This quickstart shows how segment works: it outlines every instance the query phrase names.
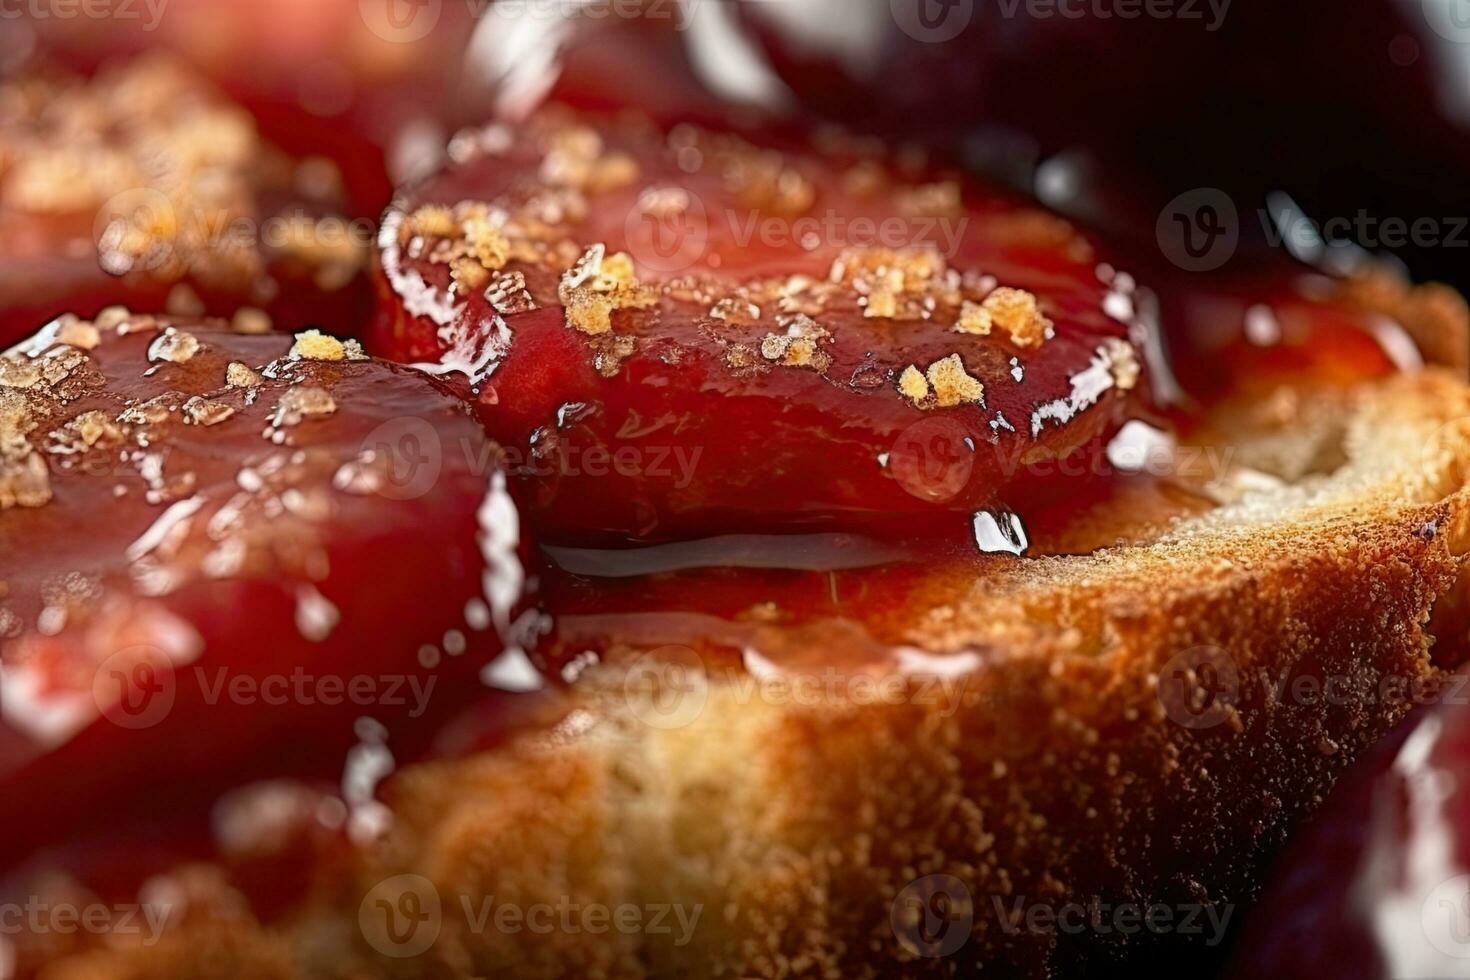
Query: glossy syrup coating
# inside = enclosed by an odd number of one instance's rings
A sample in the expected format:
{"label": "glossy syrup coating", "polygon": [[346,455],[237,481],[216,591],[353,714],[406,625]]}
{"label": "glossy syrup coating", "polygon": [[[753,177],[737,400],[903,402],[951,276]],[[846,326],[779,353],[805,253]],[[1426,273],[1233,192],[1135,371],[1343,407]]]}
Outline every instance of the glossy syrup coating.
{"label": "glossy syrup coating", "polygon": [[1026,485],[1055,477],[1046,463],[1080,452],[1094,453],[1125,418],[1142,411],[1147,385],[1137,338],[1143,330],[1134,280],[1099,260],[1094,246],[1063,221],[911,162],[906,167],[839,135],[812,144],[681,124],[664,131],[634,117],[579,116],[553,109],[514,129],[498,125],[462,133],[450,146],[455,165],[405,194],[385,218],[378,251],[382,312],[368,342],[374,352],[468,379],[486,429],[505,449],[549,540],[655,539],[964,513],[998,502],[1022,502]]}
{"label": "glossy syrup coating", "polygon": [[[483,690],[475,675],[499,654],[524,584],[518,515],[478,425],[454,396],[415,370],[368,359],[355,344],[318,333],[241,335],[218,321],[160,319],[111,308],[94,322],[66,316],[0,360],[0,653],[4,667],[0,813],[6,862],[47,841],[83,839],[91,820],[119,829],[130,811],[176,814],[192,801],[256,778],[301,774],[337,779],[364,715],[389,746],[409,728],[445,717]],[[371,790],[343,785],[349,801]]]}
{"label": "glossy syrup coating", "polygon": [[366,314],[369,296],[364,275],[372,225],[350,218],[339,168],[321,157],[294,159],[260,137],[254,117],[176,59],[155,53],[104,68],[90,79],[37,65],[0,82],[0,344],[9,345],[65,311],[87,317],[114,303],[187,315],[229,315],[248,328],[296,330],[314,324],[339,332],[354,330]]}

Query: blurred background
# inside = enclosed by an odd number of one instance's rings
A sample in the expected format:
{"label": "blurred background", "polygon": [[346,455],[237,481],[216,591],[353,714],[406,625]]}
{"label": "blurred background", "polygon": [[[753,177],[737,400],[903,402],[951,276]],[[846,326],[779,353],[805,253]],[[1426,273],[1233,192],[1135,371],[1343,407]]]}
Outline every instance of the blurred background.
{"label": "blurred background", "polygon": [[340,164],[364,212],[382,207],[393,185],[430,169],[457,125],[493,114],[520,115],[549,95],[604,106],[637,105],[663,116],[694,115],[727,104],[822,120],[926,147],[1040,199],[1086,225],[1192,271],[1240,272],[1283,255],[1336,268],[1365,250],[1403,263],[1413,277],[1470,285],[1463,258],[1470,246],[1463,168],[1470,159],[1470,3],[1465,0],[1313,0],[1273,5],[1254,0],[315,0],[251,0],[7,0],[0,4],[0,72],[47,62],[87,72],[134,51],[163,48],[179,53],[258,115],[264,134],[291,153],[325,152]]}

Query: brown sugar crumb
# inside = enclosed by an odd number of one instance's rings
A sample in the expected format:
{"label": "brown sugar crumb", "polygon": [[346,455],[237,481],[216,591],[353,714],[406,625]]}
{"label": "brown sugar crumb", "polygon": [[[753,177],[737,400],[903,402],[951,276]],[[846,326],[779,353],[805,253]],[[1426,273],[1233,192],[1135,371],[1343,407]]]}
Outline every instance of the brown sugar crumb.
{"label": "brown sugar crumb", "polygon": [[1135,350],[1129,343],[1117,338],[1110,338],[1105,342],[1103,350],[1108,359],[1110,372],[1117,388],[1123,392],[1135,388],[1141,373],[1141,368]]}
{"label": "brown sugar crumb", "polygon": [[842,184],[844,191],[851,196],[862,198],[868,198],[877,194],[886,186],[887,176],[883,166],[874,161],[861,161],[848,169],[843,175]]}
{"label": "brown sugar crumb", "polygon": [[912,216],[931,217],[941,217],[957,215],[963,211],[961,188],[958,182],[950,180],[925,184],[914,187],[897,190],[894,196],[896,205],[900,213]]}
{"label": "brown sugar crumb", "polygon": [[898,305],[902,287],[896,290],[890,282],[884,282],[873,289],[866,298],[864,305],[864,316],[870,318],[894,318],[898,316],[899,309]]}
{"label": "brown sugar crumb", "polygon": [[917,406],[924,409],[945,408],[971,403],[983,403],[984,385],[967,372],[959,354],[952,354],[930,364],[924,374],[914,365],[907,366],[899,378],[899,391]]}
{"label": "brown sugar crumb", "polygon": [[655,187],[645,188],[640,194],[635,206],[641,214],[661,219],[667,219],[677,217],[683,214],[689,209],[691,201],[688,191],[680,187]]}
{"label": "brown sugar crumb", "polygon": [[600,135],[593,129],[583,126],[563,126],[550,135],[548,151],[542,161],[539,176],[544,183],[556,186],[582,187],[588,182],[593,166],[603,152],[603,142]]}
{"label": "brown sugar crumb", "polygon": [[181,364],[186,363],[192,359],[202,346],[194,335],[173,327],[168,327],[149,346],[147,354],[149,362],[159,362],[164,361]]}
{"label": "brown sugar crumb", "polygon": [[624,253],[605,254],[605,245],[597,244],[590,247],[562,277],[558,289],[559,296],[566,309],[566,321],[568,326],[590,335],[606,333],[612,329],[611,312],[621,309],[642,309],[653,305],[658,300],[656,291],[637,282],[631,257]]}
{"label": "brown sugar crumb", "polygon": [[1042,314],[1036,296],[1028,291],[1007,287],[999,287],[992,291],[980,304],[983,311],[989,315],[991,322],[1009,335],[1012,342],[1021,347],[1039,347],[1051,334],[1053,323]]}
{"label": "brown sugar crumb", "polygon": [[263,380],[260,374],[241,362],[236,361],[229,364],[226,369],[226,386],[236,388],[250,388],[260,385]]}
{"label": "brown sugar crumb", "polygon": [[451,209],[440,205],[424,205],[414,211],[403,224],[403,229],[407,234],[433,238],[451,238],[457,236],[458,224]]}
{"label": "brown sugar crumb", "polygon": [[958,354],[952,354],[931,364],[927,370],[926,375],[939,407],[951,407],[961,404],[983,402],[984,385],[966,372],[963,361]]}
{"label": "brown sugar crumb", "polygon": [[630,185],[638,181],[641,171],[637,161],[624,152],[605,153],[602,138],[594,129],[581,126],[565,126],[551,134],[549,149],[542,162],[539,175],[543,182],[553,187],[561,187],[598,193]]}
{"label": "brown sugar crumb", "polygon": [[763,366],[760,353],[752,346],[748,344],[736,343],[725,348],[725,361],[728,367],[736,371],[747,371]]}
{"label": "brown sugar crumb", "polygon": [[313,329],[296,334],[294,343],[287,356],[293,360],[338,361],[348,359],[348,349],[344,343],[317,330]]}
{"label": "brown sugar crumb", "polygon": [[601,337],[601,342],[593,357],[593,366],[600,376],[610,378],[617,375],[624,361],[633,354],[636,347],[636,339],[630,336],[617,335]]}
{"label": "brown sugar crumb", "polygon": [[821,372],[831,365],[830,355],[820,349],[814,339],[805,337],[792,337],[774,334],[768,334],[763,340],[761,346],[761,354],[765,359],[785,366],[800,367],[809,367]]}
{"label": "brown sugar crumb", "polygon": [[274,245],[276,251],[309,266],[317,267],[321,270],[317,278],[319,282],[332,281],[337,288],[349,281],[356,272],[366,264],[368,254],[365,244],[344,233],[340,218],[319,218],[303,213],[294,213],[278,218],[280,230],[279,242]]}
{"label": "brown sugar crumb", "polygon": [[165,300],[165,309],[167,313],[177,316],[186,317],[193,317],[202,316],[205,312],[205,305],[195,290],[186,283],[178,283],[171,288]]}
{"label": "brown sugar crumb", "polygon": [[916,405],[923,407],[930,395],[930,387],[923,373],[915,365],[909,365],[901,373],[898,384],[899,390],[902,394]]}
{"label": "brown sugar crumb", "polygon": [[585,290],[572,295],[564,300],[567,325],[585,334],[596,335],[607,333],[612,329],[611,314],[614,308],[611,300],[607,297]]}
{"label": "brown sugar crumb", "polygon": [[130,405],[119,414],[118,421],[122,423],[141,425],[158,424],[169,418],[175,398],[170,394],[163,394],[143,402]]}
{"label": "brown sugar crumb", "polygon": [[831,363],[831,356],[818,345],[820,341],[830,338],[830,333],[807,315],[778,318],[778,322],[787,328],[784,334],[768,333],[761,342],[760,353],[765,360],[786,366],[812,368],[819,372],[827,370]]}
{"label": "brown sugar crumb", "polygon": [[780,154],[763,151],[741,140],[729,140],[710,148],[721,166],[725,184],[744,206],[775,215],[792,216],[803,214],[811,209],[816,199],[816,187],[800,171],[788,165]]}
{"label": "brown sugar crumb", "polygon": [[235,409],[231,406],[221,402],[209,400],[199,396],[194,396],[184,403],[182,410],[185,422],[205,426],[211,426],[221,423],[235,414]]}
{"label": "brown sugar crumb", "polygon": [[50,434],[53,452],[65,453],[78,452],[93,448],[105,448],[120,444],[125,438],[125,430],[101,411],[93,410],[81,414]]}
{"label": "brown sugar crumb", "polygon": [[304,419],[310,417],[321,417],[333,414],[337,407],[335,401],[327,390],[321,387],[309,385],[291,388],[283,394],[271,421],[272,426],[279,428],[297,425]]}
{"label": "brown sugar crumb", "polygon": [[1025,209],[1011,214],[999,215],[987,219],[983,226],[983,231],[986,236],[997,241],[1022,247],[1060,249],[1069,245],[1078,237],[1076,229],[1065,218],[1035,209]]}
{"label": "brown sugar crumb", "polygon": [[126,306],[109,306],[100,311],[93,320],[93,323],[98,330],[114,330],[120,327],[132,317],[131,311]]}
{"label": "brown sugar crumb", "polygon": [[758,321],[761,316],[760,307],[753,303],[732,297],[727,297],[718,301],[710,308],[708,316],[713,319],[733,324],[744,325],[749,325]]}
{"label": "brown sugar crumb", "polygon": [[610,153],[594,167],[589,177],[586,189],[594,194],[632,185],[638,181],[641,175],[641,168],[635,159],[626,153]]}
{"label": "brown sugar crumb", "polygon": [[451,278],[456,285],[456,291],[463,294],[484,288],[490,280],[490,272],[475,257],[463,256],[452,260],[450,267]]}
{"label": "brown sugar crumb", "polygon": [[980,304],[967,300],[962,305],[955,327],[956,332],[985,336],[990,334],[993,324],[993,319],[989,311]]}
{"label": "brown sugar crumb", "polygon": [[47,466],[41,454],[29,450],[28,445],[25,450],[13,454],[0,449],[0,511],[15,507],[34,508],[44,506],[52,497]]}
{"label": "brown sugar crumb", "polygon": [[63,318],[58,327],[55,338],[57,342],[82,350],[91,350],[97,347],[101,339],[100,332],[95,324],[72,316]]}
{"label": "brown sugar crumb", "polygon": [[236,311],[231,320],[231,329],[236,333],[250,335],[260,335],[269,334],[273,328],[272,318],[264,311],[254,307],[244,307]]}
{"label": "brown sugar crumb", "polygon": [[829,283],[850,285],[857,294],[865,316],[910,320],[925,319],[938,304],[952,305],[959,302],[958,287],[960,280],[958,274],[948,269],[942,256],[933,248],[917,248],[897,250],[877,248],[849,248],[840,253],[830,270]]}
{"label": "brown sugar crumb", "polygon": [[501,269],[508,259],[510,251],[510,243],[503,233],[486,216],[474,215],[465,220],[463,226],[465,242],[469,252],[469,257],[479,264],[487,273]]}

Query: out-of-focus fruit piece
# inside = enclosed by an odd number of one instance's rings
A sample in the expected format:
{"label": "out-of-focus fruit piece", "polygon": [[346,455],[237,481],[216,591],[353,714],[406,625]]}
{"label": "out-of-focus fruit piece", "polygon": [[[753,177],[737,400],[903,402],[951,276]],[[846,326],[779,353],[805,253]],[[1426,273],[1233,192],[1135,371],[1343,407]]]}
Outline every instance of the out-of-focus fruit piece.
{"label": "out-of-focus fruit piece", "polygon": [[293,159],[262,139],[251,116],[182,64],[165,56],[143,56],[87,79],[40,68],[0,82],[0,344],[9,344],[64,311],[87,317],[114,303],[187,315],[232,315],[243,328],[294,330],[317,324],[337,332],[358,330],[370,300],[364,273],[372,233],[370,221],[349,219],[340,172],[323,158]]}
{"label": "out-of-focus fruit piece", "polygon": [[385,218],[378,251],[382,310],[368,343],[373,352],[469,379],[486,429],[503,446],[548,539],[672,537],[955,514],[1026,495],[1026,486],[1057,479],[1056,461],[1080,452],[1094,459],[1109,436],[1147,403],[1138,288],[1065,221],[917,164],[897,165],[867,145],[832,137],[817,148],[769,132],[756,135],[680,124],[664,131],[636,118],[578,116],[550,109],[520,127],[491,126],[459,135],[451,168],[405,193]]}
{"label": "out-of-focus fruit piece", "polygon": [[485,438],[459,399],[413,369],[368,359],[357,346],[319,333],[240,335],[221,322],[161,319],[111,309],[94,321],[65,316],[0,360],[0,723],[0,835],[7,864],[48,841],[81,837],[95,820],[118,822],[136,806],[177,808],[252,779],[297,774],[339,777],[360,715],[386,727],[385,738],[449,713],[481,691],[475,675],[498,655],[523,593],[519,521]]}
{"label": "out-of-focus fruit piece", "polygon": [[[736,10],[750,37],[805,110],[892,138],[964,148],[977,163],[1029,181],[1034,165],[1049,160],[1035,183],[1049,204],[1113,237],[1151,230],[1162,206],[1181,193],[1218,189],[1234,199],[1244,241],[1265,244],[1261,220],[1269,190],[1289,192],[1319,222],[1333,221],[1364,246],[1399,253],[1420,274],[1465,282],[1457,248],[1445,248],[1466,199],[1458,177],[1470,159],[1470,130],[1461,64],[1467,33],[1449,0],[1414,3],[1374,0],[1357,5],[1351,18],[1322,5],[1173,5],[1168,15],[1128,17],[1115,10],[1079,5],[1067,14],[965,0],[744,0]],[[1069,164],[1085,153],[1102,176],[1078,198]],[[1130,194],[1142,205],[1143,221],[1117,206]],[[1406,233],[1421,218],[1431,221],[1429,232]],[[1369,220],[1366,236],[1355,233],[1360,216]]]}
{"label": "out-of-focus fruit piece", "polygon": [[326,156],[342,170],[355,216],[375,217],[388,202],[394,183],[422,173],[436,162],[452,125],[454,92],[459,79],[463,53],[476,21],[490,3],[318,0],[306,6],[291,0],[257,0],[248,5],[212,0],[170,0],[164,8],[140,4],[128,11],[133,16],[87,17],[31,16],[7,21],[7,31],[24,36],[37,54],[89,74],[142,53],[165,51],[180,59],[251,111],[265,137],[295,156]]}
{"label": "out-of-focus fruit piece", "polygon": [[[1318,815],[1292,838],[1263,899],[1252,909],[1230,976],[1268,978],[1329,974],[1350,979],[1461,976],[1470,957],[1470,726],[1470,714],[1461,695],[1464,678],[1452,677],[1439,695],[1443,703],[1418,712],[1348,771]],[[1437,692],[1402,687],[1385,695],[1427,701]]]}

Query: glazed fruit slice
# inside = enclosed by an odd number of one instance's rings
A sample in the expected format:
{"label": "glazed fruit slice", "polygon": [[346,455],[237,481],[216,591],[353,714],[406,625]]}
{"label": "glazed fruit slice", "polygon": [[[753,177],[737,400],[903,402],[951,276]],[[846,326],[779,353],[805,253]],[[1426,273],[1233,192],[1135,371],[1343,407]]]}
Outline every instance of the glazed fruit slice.
{"label": "glazed fruit slice", "polygon": [[370,339],[376,352],[468,379],[488,432],[501,443],[549,540],[660,539],[744,529],[779,529],[948,516],[1026,497],[1028,487],[1056,479],[1059,459],[1098,458],[1105,440],[1146,401],[1136,287],[1064,221],[913,164],[906,170],[836,136],[820,147],[681,124],[665,132],[637,119],[585,117],[549,110],[517,130],[496,126],[461,134],[450,148],[456,164],[403,196],[385,218],[379,250],[383,312]]}
{"label": "glazed fruit slice", "polygon": [[362,715],[391,743],[399,728],[442,716],[482,691],[475,675],[499,654],[523,585],[518,516],[481,430],[455,397],[415,370],[368,359],[357,346],[319,333],[240,335],[221,322],[156,319],[113,308],[92,322],[65,316],[0,360],[0,720],[0,825],[7,856],[74,833],[105,810],[117,821],[128,805],[168,806],[258,777],[303,773],[338,778]]}
{"label": "glazed fruit slice", "polygon": [[242,326],[298,330],[313,323],[339,332],[358,328],[369,299],[364,270],[371,224],[349,218],[337,167],[321,158],[294,160],[261,139],[251,116],[181,64],[162,56],[146,56],[106,70],[89,79],[37,68],[0,83],[0,345],[14,342],[63,311],[87,317],[114,303],[191,315],[238,316]]}

